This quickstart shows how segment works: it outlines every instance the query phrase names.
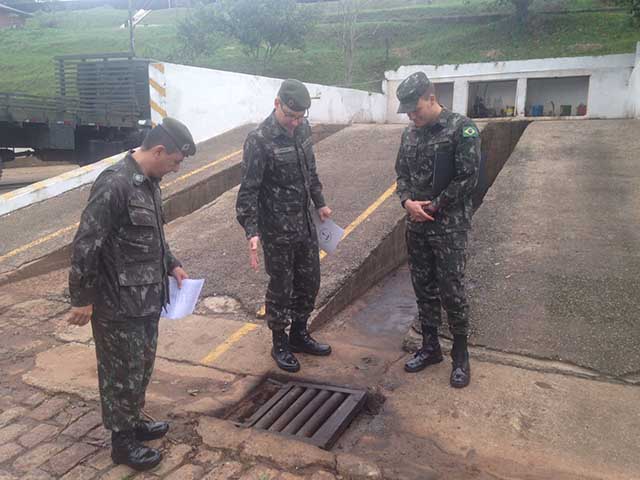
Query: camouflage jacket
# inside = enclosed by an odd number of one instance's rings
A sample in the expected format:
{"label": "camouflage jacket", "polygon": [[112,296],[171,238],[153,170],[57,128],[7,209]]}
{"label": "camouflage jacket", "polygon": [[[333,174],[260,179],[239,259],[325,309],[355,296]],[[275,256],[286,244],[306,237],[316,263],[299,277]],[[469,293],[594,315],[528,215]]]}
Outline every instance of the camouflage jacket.
{"label": "camouflage jacket", "polygon": [[323,207],[325,203],[322,193],[322,185],[317,175],[315,158],[312,147],[311,128],[306,120],[295,130],[293,138],[289,136],[284,128],[278,124],[273,112],[259,127],[250,133],[245,141],[242,165],[242,182],[238,193],[236,205],[237,219],[244,229],[247,237],[260,236],[264,241],[277,242],[293,242],[316,234],[310,214],[311,200],[317,209]]}
{"label": "camouflage jacket", "polygon": [[81,306],[93,304],[95,308],[108,312],[115,318],[122,319],[157,316],[168,300],[168,273],[180,264],[171,253],[165,239],[163,228],[164,221],[159,181],[143,175],[137,163],[129,153],[123,159],[100,174],[93,185],[87,205],[82,214],[80,224],[73,243],[69,285],[72,306]]}
{"label": "camouflage jacket", "polygon": [[476,125],[465,116],[444,109],[435,125],[419,128],[410,125],[404,130],[396,162],[397,184],[397,193],[403,205],[406,200],[430,200],[437,211],[433,222],[413,222],[407,217],[407,225],[409,229],[429,234],[445,233],[470,229],[472,213],[472,194],[478,179],[481,150],[479,132]]}

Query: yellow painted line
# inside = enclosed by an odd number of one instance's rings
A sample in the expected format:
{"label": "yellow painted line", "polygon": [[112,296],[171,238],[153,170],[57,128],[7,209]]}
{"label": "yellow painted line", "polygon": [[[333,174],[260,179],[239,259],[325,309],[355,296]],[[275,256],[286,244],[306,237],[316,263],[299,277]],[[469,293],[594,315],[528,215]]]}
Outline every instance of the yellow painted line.
{"label": "yellow painted line", "polygon": [[166,111],[155,102],[152,100],[150,100],[150,107],[164,118],[168,116]]}
{"label": "yellow painted line", "polygon": [[[396,182],[395,182],[377,199],[361,214],[350,224],[345,229],[341,241],[345,239],[350,234],[378,208],[391,196],[395,193],[396,187]],[[263,318],[266,314],[266,308],[263,304],[256,313],[256,318]],[[319,256],[321,261],[328,255],[325,251],[321,251]]]}
{"label": "yellow painted line", "polygon": [[149,78],[149,82],[150,86],[154,88],[158,93],[164,97],[166,96],[166,89],[157,82],[151,78]]}
{"label": "yellow painted line", "polygon": [[209,364],[213,363],[215,360],[231,348],[231,346],[247,334],[256,329],[258,325],[250,323],[247,323],[235,332],[222,343],[201,360],[202,363]]}
{"label": "yellow painted line", "polygon": [[166,72],[165,71],[165,67],[163,63],[152,63],[151,66],[162,73]]}
{"label": "yellow painted line", "polygon": [[[391,196],[393,195],[396,189],[396,185],[395,181],[392,185],[361,214],[350,224],[345,228],[341,241],[345,239],[349,235],[363,222],[378,208]],[[320,261],[327,256],[326,252],[322,251],[320,253]]]}
{"label": "yellow painted line", "polygon": [[66,227],[46,236],[40,238],[30,243],[11,251],[4,255],[0,257],[0,262],[1,262],[8,258],[12,257],[48,241],[58,237],[68,232],[78,228],[79,224],[80,223],[76,223],[67,227]]}
{"label": "yellow painted line", "polygon": [[203,171],[213,167],[241,153],[244,150],[237,150],[215,161],[191,171],[165,184],[161,184],[163,188],[168,188],[176,183],[184,180]]}

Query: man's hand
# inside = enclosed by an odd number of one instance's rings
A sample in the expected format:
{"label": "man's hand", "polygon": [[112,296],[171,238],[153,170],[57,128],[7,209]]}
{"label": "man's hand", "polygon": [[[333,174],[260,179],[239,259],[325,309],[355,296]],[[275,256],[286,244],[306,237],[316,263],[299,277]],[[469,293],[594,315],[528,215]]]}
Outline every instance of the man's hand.
{"label": "man's hand", "polygon": [[419,222],[434,221],[434,218],[426,212],[423,208],[431,204],[431,201],[423,201],[405,200],[404,206],[408,213],[411,220],[415,222]]}
{"label": "man's hand", "polygon": [[258,271],[259,264],[258,253],[259,236],[254,236],[249,239],[249,247],[250,265],[253,270]]}
{"label": "man's hand", "polygon": [[329,207],[325,206],[318,209],[318,214],[321,221],[323,222],[331,216],[332,212],[332,211]]}
{"label": "man's hand", "polygon": [[181,288],[183,280],[189,278],[187,273],[182,267],[178,266],[179,267],[176,267],[172,270],[171,275],[175,278],[177,282],[178,288]]}
{"label": "man's hand", "polygon": [[72,307],[67,318],[68,323],[72,325],[82,326],[86,324],[91,320],[93,309],[93,305],[90,305],[78,307]]}

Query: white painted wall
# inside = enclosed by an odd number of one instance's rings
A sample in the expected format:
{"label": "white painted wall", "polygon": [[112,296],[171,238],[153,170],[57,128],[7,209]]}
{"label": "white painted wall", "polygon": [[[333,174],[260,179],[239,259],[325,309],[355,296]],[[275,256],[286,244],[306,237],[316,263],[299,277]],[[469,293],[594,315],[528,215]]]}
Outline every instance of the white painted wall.
{"label": "white painted wall", "polygon": [[453,82],[447,82],[443,83],[435,83],[436,96],[440,104],[444,106],[449,109],[451,109],[453,104],[453,98],[454,86]]}
{"label": "white painted wall", "polygon": [[630,78],[629,85],[629,92],[630,92],[628,104],[628,113],[630,117],[640,118],[640,41],[637,45],[635,63],[635,67]]}
{"label": "white painted wall", "polygon": [[396,114],[398,102],[395,94],[398,84],[409,75],[418,71],[423,71],[435,82],[454,82],[453,102],[453,110],[466,115],[468,103],[473,101],[473,97],[469,95],[469,86],[475,82],[514,80],[518,82],[515,103],[519,114],[524,114],[523,109],[527,94],[527,80],[537,78],[577,77],[582,76],[590,76],[590,86],[587,99],[588,105],[588,118],[626,118],[632,109],[637,112],[640,107],[640,100],[630,100],[631,96],[638,97],[640,78],[640,73],[633,73],[638,53],[592,57],[555,58],[515,61],[450,65],[422,65],[404,66],[395,71],[385,72],[385,79],[384,91],[388,93],[387,121],[391,123],[404,123],[408,121],[405,115]]}
{"label": "white painted wall", "polygon": [[[273,102],[282,80],[257,76],[165,63],[164,77],[166,88],[165,107],[168,115],[180,119],[188,126],[197,143],[244,124],[261,121],[272,112]],[[387,104],[385,95],[349,89],[312,84],[306,84],[313,99],[309,119],[313,123],[347,124],[352,123],[384,123]]]}

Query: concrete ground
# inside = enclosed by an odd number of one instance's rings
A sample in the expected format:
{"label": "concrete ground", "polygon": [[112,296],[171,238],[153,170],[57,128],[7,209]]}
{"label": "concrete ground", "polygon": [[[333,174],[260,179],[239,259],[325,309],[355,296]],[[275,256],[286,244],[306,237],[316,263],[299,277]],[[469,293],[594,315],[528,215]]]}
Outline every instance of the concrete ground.
{"label": "concrete ground", "polygon": [[[528,359],[525,366],[509,366],[509,355],[472,350],[473,382],[466,390],[453,390],[447,385],[450,368],[448,360],[419,374],[404,374],[402,367],[408,356],[399,346],[413,315],[406,282],[397,282],[407,274],[402,269],[383,281],[315,334],[333,345],[334,353],[325,359],[301,355],[302,371],[290,376],[276,369],[269,355],[269,331],[262,325],[247,324],[232,313],[188,317],[178,321],[162,321],[157,363],[147,400],[147,413],[154,418],[170,418],[174,428],[166,441],[156,443],[168,459],[158,470],[135,478],[320,479],[345,478],[428,479],[636,479],[640,473],[635,441],[640,424],[637,408],[640,387],[580,378],[570,373],[549,373],[545,365]],[[3,376],[0,404],[0,478],[122,478],[135,473],[123,467],[113,467],[108,460],[108,434],[100,428],[96,388],[95,356],[88,327],[76,328],[63,323],[66,310],[64,291],[65,270],[11,285],[0,294],[0,327],[3,333],[0,355]],[[243,431],[222,420],[265,378],[306,380],[369,389],[370,402],[330,453],[267,433]],[[253,327],[238,337],[237,333],[248,325]]]}
{"label": "concrete ground", "polygon": [[[469,269],[476,344],[472,349],[473,384],[461,391],[448,387],[449,361],[417,374],[405,374],[402,367],[408,356],[400,349],[416,310],[406,267],[393,272],[342,311],[320,322],[314,335],[333,344],[334,352],[328,359],[301,355],[302,372],[288,376],[275,368],[269,354],[269,330],[252,315],[264,294],[264,274],[251,274],[246,261],[246,243],[232,213],[235,192],[230,191],[202,209],[169,224],[167,231],[173,249],[193,276],[207,279],[203,300],[195,315],[178,321],[162,320],[156,369],[148,394],[147,413],[154,418],[171,418],[173,427],[167,439],[155,443],[168,457],[157,470],[134,478],[281,479],[385,478],[390,479],[635,479],[640,477],[636,440],[640,425],[640,387],[623,378],[614,378],[564,362],[565,350],[555,333],[562,332],[575,304],[567,300],[562,311],[539,317],[522,290],[542,301],[537,286],[553,266],[542,253],[533,261],[526,256],[536,249],[534,241],[518,243],[518,221],[532,215],[534,230],[548,245],[546,252],[569,281],[589,271],[567,250],[565,236],[574,235],[585,249],[604,248],[597,231],[577,228],[580,209],[571,202],[585,199],[573,192],[588,189],[590,175],[564,175],[561,165],[580,165],[572,156],[596,149],[579,148],[579,138],[610,142],[612,129],[632,142],[634,122],[577,122],[566,134],[573,148],[553,147],[554,138],[569,122],[551,126],[532,124],[476,216]],[[4,285],[0,294],[0,478],[131,478],[135,472],[109,463],[107,434],[99,425],[94,352],[89,327],[73,328],[63,322],[68,306],[65,269]],[[319,303],[324,312],[339,294],[358,298],[354,277],[368,285],[366,275],[379,275],[387,257],[398,257],[395,225],[401,213],[395,197],[386,198],[400,127],[351,126],[317,144],[319,170],[338,224],[354,226],[336,254],[322,260],[323,285]],[[330,452],[263,432],[238,429],[225,419],[267,378],[306,380],[368,389],[368,405]],[[554,195],[546,189],[537,203],[520,204],[522,198],[536,197],[543,184],[555,184],[554,192],[569,193],[571,201],[561,202],[572,230],[550,230],[548,223],[559,222],[557,213],[537,218],[530,204],[547,213]],[[585,324],[568,322],[593,349],[589,356],[608,364],[595,345],[600,337]],[[499,269],[504,262],[530,274],[518,289],[493,291],[515,276]],[[611,146],[611,171],[634,175],[623,147]],[[629,254],[624,265],[612,264],[618,279],[632,271],[634,258]],[[513,303],[531,324],[509,322]],[[619,225],[602,218],[614,241],[619,242]],[[551,147],[524,158],[545,140]],[[586,292],[574,290],[577,300],[590,301]],[[543,180],[538,165],[554,172]],[[610,176],[621,184],[624,192],[627,178]],[[575,354],[573,343],[567,341],[567,354]],[[604,261],[596,264],[598,275],[604,272]],[[530,338],[525,350],[518,341]],[[503,194],[506,204],[493,202]],[[546,155],[556,162],[544,165]]]}
{"label": "concrete ground", "polygon": [[640,243],[640,166],[637,161],[640,144],[640,121],[628,120],[600,121],[534,122],[527,129],[475,216],[469,255],[468,282],[471,299],[474,330],[473,343],[494,349],[565,362],[624,379],[640,379],[640,331],[635,322],[640,306],[640,259],[637,248]]}
{"label": "concrete ground", "polygon": [[78,167],[75,165],[66,164],[68,165],[18,167],[8,168],[4,168],[3,174],[0,180],[0,193],[4,193],[61,174]]}

